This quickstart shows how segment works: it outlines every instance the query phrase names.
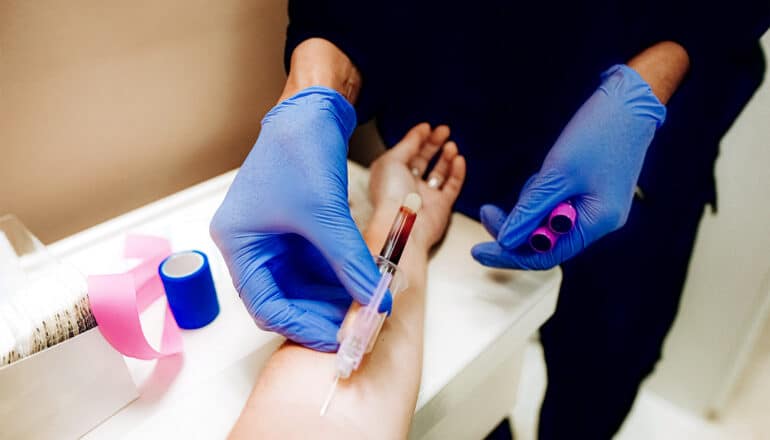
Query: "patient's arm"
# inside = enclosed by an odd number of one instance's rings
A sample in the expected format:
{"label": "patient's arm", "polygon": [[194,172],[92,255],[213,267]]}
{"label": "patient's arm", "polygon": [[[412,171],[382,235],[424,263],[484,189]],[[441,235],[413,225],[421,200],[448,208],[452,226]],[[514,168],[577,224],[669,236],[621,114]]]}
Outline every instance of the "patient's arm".
{"label": "patient's arm", "polygon": [[[424,300],[428,249],[439,240],[446,227],[453,203],[459,193],[465,173],[465,163],[453,142],[446,142],[450,131],[445,126],[432,130],[426,123],[412,129],[400,143],[373,164],[370,181],[370,194],[374,207],[374,215],[364,231],[365,240],[374,254],[382,245],[403,198],[409,192],[418,191],[423,199],[423,205],[399,265],[409,280],[409,288],[395,298],[391,316],[386,321],[374,350],[367,356],[359,369],[347,380],[341,380],[327,414],[321,418],[319,411],[334,377],[334,354],[317,352],[288,342],[276,351],[266,364],[244,409],[231,434],[235,438],[377,438],[390,439],[406,437],[415,407],[421,372],[423,342]],[[440,149],[441,157],[430,176],[443,177],[444,183],[438,188],[431,188],[423,181],[412,176],[410,169],[416,164],[424,170],[420,157],[430,157]]]}

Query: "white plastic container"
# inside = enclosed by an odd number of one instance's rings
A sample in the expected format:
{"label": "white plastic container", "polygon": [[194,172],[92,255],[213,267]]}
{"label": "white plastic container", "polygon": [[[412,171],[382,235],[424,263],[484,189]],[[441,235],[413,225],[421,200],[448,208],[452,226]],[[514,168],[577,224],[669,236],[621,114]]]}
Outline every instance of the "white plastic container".
{"label": "white plastic container", "polygon": [[[80,437],[136,398],[138,394],[122,356],[110,346],[95,327],[70,337],[74,333],[84,329],[84,304],[80,302],[76,312],[58,311],[59,304],[66,304],[71,296],[85,295],[85,279],[73,268],[63,265],[50,256],[43,245],[13,216],[0,217],[0,320],[0,325],[5,325],[4,336],[0,334],[0,357],[9,353],[9,345],[13,347],[13,363],[0,366],[0,439],[54,439]],[[40,314],[50,313],[70,316],[60,320],[59,330],[58,335],[53,335],[53,327],[35,325]],[[34,295],[45,291],[43,307],[50,307],[41,313],[38,306],[30,299],[18,307],[18,295]],[[69,293],[59,295],[55,292],[59,288]],[[48,293],[49,287],[54,290],[52,298]],[[51,302],[58,304],[51,309]],[[13,316],[20,309],[25,310]]]}

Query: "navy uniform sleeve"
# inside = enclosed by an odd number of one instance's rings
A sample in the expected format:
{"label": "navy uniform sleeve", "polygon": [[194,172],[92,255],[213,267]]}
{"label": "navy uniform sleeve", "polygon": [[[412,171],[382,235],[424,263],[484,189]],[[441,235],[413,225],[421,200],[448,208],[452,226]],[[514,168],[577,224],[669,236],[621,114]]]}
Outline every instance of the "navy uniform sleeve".
{"label": "navy uniform sleeve", "polygon": [[374,110],[377,92],[376,70],[373,65],[373,58],[377,51],[370,36],[376,34],[367,23],[371,24],[372,20],[371,14],[364,6],[367,2],[361,1],[295,0],[289,0],[289,19],[284,56],[285,69],[289,73],[291,56],[297,45],[310,38],[322,38],[331,42],[346,54],[357,68],[362,76],[362,87],[356,105],[358,122],[363,123],[371,118]]}
{"label": "navy uniform sleeve", "polygon": [[759,38],[770,27],[770,0],[734,0],[730,2],[710,2],[698,0],[668,1],[661,0],[648,4],[639,23],[639,35],[645,35],[644,45],[649,46],[660,41],[670,40],[681,44],[687,51],[694,67],[709,58],[754,48],[757,46]]}

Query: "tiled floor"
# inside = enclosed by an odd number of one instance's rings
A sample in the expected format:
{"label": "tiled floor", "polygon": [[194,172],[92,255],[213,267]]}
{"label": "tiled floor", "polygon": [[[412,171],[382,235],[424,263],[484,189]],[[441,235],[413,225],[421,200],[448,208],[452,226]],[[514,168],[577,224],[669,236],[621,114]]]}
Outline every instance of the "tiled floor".
{"label": "tiled floor", "polygon": [[[751,440],[770,439],[770,324],[761,334],[749,365],[724,413],[718,420],[712,421],[696,416],[677,407],[650,391],[643,389],[632,411],[617,438],[621,440],[674,440],[687,439],[710,440]],[[532,440],[536,438],[536,419],[545,385],[545,368],[539,343],[534,341],[527,347],[519,390],[519,400],[513,412],[513,422],[517,440]]]}

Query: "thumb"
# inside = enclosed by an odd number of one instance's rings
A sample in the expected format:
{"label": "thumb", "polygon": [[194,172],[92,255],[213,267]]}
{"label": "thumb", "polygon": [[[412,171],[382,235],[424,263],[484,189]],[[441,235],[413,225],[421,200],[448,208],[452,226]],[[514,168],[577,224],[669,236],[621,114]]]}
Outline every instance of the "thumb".
{"label": "thumb", "polygon": [[498,236],[500,230],[506,219],[507,213],[500,208],[494,205],[486,204],[480,208],[480,219],[483,225],[489,234],[494,237]]}
{"label": "thumb", "polygon": [[286,298],[279,288],[273,275],[267,267],[261,266],[254,269],[243,285],[240,294],[242,300],[247,310],[261,329],[276,332],[298,343],[314,349],[327,352],[334,351],[337,347],[336,334],[338,325],[323,315],[312,310],[297,306],[294,302]]}
{"label": "thumb", "polygon": [[511,213],[503,224],[497,237],[498,241],[503,248],[514,249],[526,242],[529,236],[558,204],[570,197],[568,180],[559,173],[540,172],[528,181]]}
{"label": "thumb", "polygon": [[[361,234],[352,218],[348,212],[333,219],[320,219],[312,235],[307,237],[319,250],[327,260],[334,271],[338,279],[352,297],[361,304],[368,304],[372,294],[381,277],[379,270]],[[387,292],[379,309],[380,312],[390,312],[392,304],[392,295]]]}

